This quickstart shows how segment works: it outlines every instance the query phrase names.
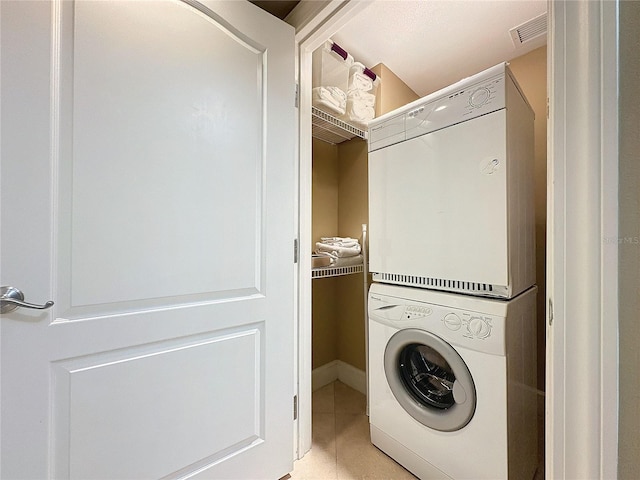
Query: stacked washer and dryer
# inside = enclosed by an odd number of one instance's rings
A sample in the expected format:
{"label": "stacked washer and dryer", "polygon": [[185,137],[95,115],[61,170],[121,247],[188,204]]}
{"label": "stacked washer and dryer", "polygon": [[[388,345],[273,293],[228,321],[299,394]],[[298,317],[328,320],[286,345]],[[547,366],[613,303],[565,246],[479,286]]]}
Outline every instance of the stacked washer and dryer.
{"label": "stacked washer and dryer", "polygon": [[506,64],[500,64],[387,114],[369,123],[369,223],[370,269],[374,279],[368,297],[368,366],[370,427],[372,443],[422,479],[533,479],[538,462],[537,442],[535,234],[533,188],[533,112]]}

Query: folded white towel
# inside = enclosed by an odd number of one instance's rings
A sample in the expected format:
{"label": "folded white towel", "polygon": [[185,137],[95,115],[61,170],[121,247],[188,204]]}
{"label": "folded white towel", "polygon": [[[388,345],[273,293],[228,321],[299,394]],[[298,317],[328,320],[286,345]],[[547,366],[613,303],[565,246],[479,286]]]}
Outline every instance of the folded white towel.
{"label": "folded white towel", "polygon": [[316,253],[323,252],[328,252],[340,258],[343,257],[348,257],[357,255],[361,253],[361,249],[359,244],[355,246],[347,247],[340,246],[336,245],[317,242],[316,245]]}
{"label": "folded white towel", "polygon": [[313,98],[323,100],[337,107],[341,106],[340,105],[340,101],[332,95],[328,89],[324,87],[317,87],[312,90]]}
{"label": "folded white towel", "polygon": [[373,80],[369,77],[363,73],[355,71],[350,77],[349,82],[349,91],[362,91],[367,92],[373,89]]}
{"label": "folded white towel", "polygon": [[312,257],[314,256],[323,257],[329,257],[333,259],[338,258],[336,255],[331,252],[321,251],[317,251],[313,252]]}
{"label": "folded white towel", "polygon": [[347,101],[351,100],[352,102],[361,104],[365,106],[371,107],[375,107],[376,97],[374,94],[369,93],[362,91],[351,91],[347,96]]}
{"label": "folded white towel", "polygon": [[350,91],[347,98],[345,113],[340,118],[347,122],[366,126],[368,122],[372,120],[375,116],[375,104],[376,98],[373,94],[361,91]]}
{"label": "folded white towel", "polygon": [[325,87],[317,87],[312,89],[312,104],[318,106],[324,106],[339,114],[343,114],[345,110],[347,97],[345,92],[339,88],[331,86]]}
{"label": "folded white towel", "polygon": [[344,117],[348,122],[353,122],[366,125],[370,121],[375,117],[375,108],[364,105],[358,103],[348,102]]}
{"label": "folded white towel", "polygon": [[348,266],[359,265],[363,263],[363,257],[360,253],[359,255],[349,257],[339,258],[334,259],[331,266],[336,267],[344,267]]}
{"label": "folded white towel", "polygon": [[330,260],[330,267],[342,267],[349,266],[358,265],[363,263],[363,257],[361,254],[353,256],[347,257],[338,257],[332,253],[328,252],[317,252],[312,255],[315,257],[321,257],[326,258]]}
{"label": "folded white towel", "polygon": [[353,240],[357,241],[358,240],[350,237],[339,237],[335,236],[337,237],[321,237],[321,241],[327,243],[325,242],[338,241],[349,241]]}
{"label": "folded white towel", "polygon": [[352,241],[354,242],[339,242],[327,243],[327,245],[331,245],[333,246],[349,248],[358,247],[359,245],[360,244],[356,241]]}
{"label": "folded white towel", "polygon": [[321,237],[321,243],[329,245],[334,245],[344,247],[353,247],[359,245],[359,240],[347,237]]}

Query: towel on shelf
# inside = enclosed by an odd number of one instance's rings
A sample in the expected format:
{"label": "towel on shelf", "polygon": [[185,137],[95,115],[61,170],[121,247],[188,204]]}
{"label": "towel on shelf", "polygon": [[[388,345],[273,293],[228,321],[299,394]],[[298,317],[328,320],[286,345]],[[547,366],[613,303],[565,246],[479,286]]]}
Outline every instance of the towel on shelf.
{"label": "towel on shelf", "polygon": [[312,253],[312,257],[325,257],[333,259],[339,258],[337,256],[330,252],[318,251],[316,251]]}
{"label": "towel on shelf", "polygon": [[321,237],[321,243],[329,245],[334,245],[344,247],[353,247],[359,245],[359,240],[348,237]]}
{"label": "towel on shelf", "polygon": [[330,259],[330,267],[344,267],[349,266],[358,265],[363,263],[363,256],[360,254],[354,256],[344,257],[339,257],[332,253],[328,252],[317,252],[312,255],[315,257],[322,257]]}
{"label": "towel on shelf", "polygon": [[332,265],[334,267],[344,267],[358,265],[363,264],[363,257],[360,253],[359,255],[348,257],[341,257],[333,260]]}
{"label": "towel on shelf", "polygon": [[348,121],[366,125],[370,121],[375,117],[375,109],[372,107],[364,106],[358,103],[348,102],[345,114],[348,119]]}
{"label": "towel on shelf", "polygon": [[357,242],[359,240],[349,237],[321,237],[321,241],[327,243],[334,242],[355,241]]}
{"label": "towel on shelf", "polygon": [[346,105],[345,113],[344,117],[349,121],[366,124],[375,117],[375,103],[376,99],[375,95],[361,91],[353,91],[348,94]]}
{"label": "towel on shelf", "polygon": [[355,256],[361,253],[361,249],[359,244],[352,246],[346,247],[333,244],[329,244],[320,242],[316,242],[316,253],[325,252],[331,253],[337,258]]}
{"label": "towel on shelf", "polygon": [[372,79],[368,76],[363,73],[356,71],[351,76],[349,80],[349,92],[354,91],[362,91],[367,92],[373,89],[374,84]]}
{"label": "towel on shelf", "polygon": [[344,114],[346,106],[347,97],[346,93],[339,88],[331,86],[325,87],[317,87],[312,89],[312,103],[315,105],[319,105],[328,107],[336,113],[340,114]]}

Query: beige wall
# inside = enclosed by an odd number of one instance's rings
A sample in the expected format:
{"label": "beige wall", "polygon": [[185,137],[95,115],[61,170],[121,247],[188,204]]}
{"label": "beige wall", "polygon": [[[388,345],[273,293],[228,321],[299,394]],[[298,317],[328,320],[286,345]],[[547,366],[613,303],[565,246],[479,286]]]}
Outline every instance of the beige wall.
{"label": "beige wall", "polygon": [[640,473],[640,278],[640,79],[640,2],[623,0],[620,4],[620,25],[619,156],[619,265],[619,385],[619,459],[618,478],[622,480],[637,479]]}
{"label": "beige wall", "polygon": [[337,284],[333,278],[321,278],[312,280],[312,370],[326,364],[338,358],[338,342],[339,336],[338,303],[336,300],[337,288]]}
{"label": "beige wall", "polygon": [[312,151],[312,242],[311,248],[315,250],[315,243],[322,237],[335,235],[338,229],[338,151],[337,146],[313,138]]}
{"label": "beige wall", "polygon": [[[322,236],[349,236],[355,238],[361,238],[361,225],[368,223],[367,154],[367,142],[358,138],[336,146],[313,139],[312,204],[313,223],[312,230],[314,244]],[[312,369],[338,359],[362,370],[365,370],[364,304],[364,288],[361,274],[340,277],[312,280]]]}
{"label": "beige wall", "polygon": [[419,98],[419,96],[412,90],[384,64],[379,64],[370,69],[381,78],[381,88],[377,95],[376,108],[376,116],[380,116]]}
{"label": "beige wall", "polygon": [[368,167],[367,142],[359,138],[338,145],[338,188],[339,199],[338,208],[338,227],[343,236],[361,237],[361,225],[368,223]]}
{"label": "beige wall", "polygon": [[546,244],[546,191],[547,135],[547,89],[546,61],[547,51],[545,46],[510,61],[510,67],[520,86],[532,107],[535,114],[534,131],[534,153],[535,157],[534,170],[535,201],[536,245],[536,276],[538,288],[537,317],[538,365],[538,390],[544,390],[545,380],[545,332]]}
{"label": "beige wall", "polygon": [[[368,167],[367,142],[359,138],[338,145],[339,192],[338,219],[339,232],[341,236],[361,237],[362,224],[368,224]],[[364,371],[366,366],[365,341],[365,329],[364,288],[362,275],[348,275],[336,279],[337,289],[336,294],[339,312],[338,353],[338,359]]]}
{"label": "beige wall", "polygon": [[[358,138],[335,146],[314,139],[313,147],[312,198],[313,225],[312,230],[314,242],[322,236],[349,236],[355,238],[361,238],[361,225],[368,223],[367,154],[367,142]],[[364,288],[361,274],[313,280],[312,287],[312,368],[316,368],[337,359],[341,360],[361,370],[365,370],[364,304]]]}
{"label": "beige wall", "polygon": [[[338,230],[338,150],[336,146],[314,139],[313,144],[312,171],[312,241],[311,250],[315,250],[315,242],[324,236],[334,236]],[[329,279],[314,279],[312,285],[312,369],[338,359],[337,332],[338,327],[336,293],[336,283]]]}

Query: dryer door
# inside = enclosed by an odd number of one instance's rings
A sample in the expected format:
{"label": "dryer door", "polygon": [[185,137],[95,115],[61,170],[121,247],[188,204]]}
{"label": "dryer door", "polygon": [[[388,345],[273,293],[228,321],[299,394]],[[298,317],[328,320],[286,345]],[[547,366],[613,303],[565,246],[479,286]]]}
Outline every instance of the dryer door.
{"label": "dryer door", "polygon": [[[369,259],[371,272],[504,286],[509,284],[507,194],[506,113],[502,110],[387,147],[370,153],[368,158],[369,198]],[[520,185],[514,184],[510,188],[518,189]]]}
{"label": "dryer door", "polygon": [[476,400],[476,391],[470,371],[464,361],[452,346],[434,334],[418,329],[406,329],[398,332],[390,338],[385,350],[384,361],[384,369],[389,386],[400,405],[414,418],[425,426],[441,431],[456,431],[468,424],[475,412]]}

